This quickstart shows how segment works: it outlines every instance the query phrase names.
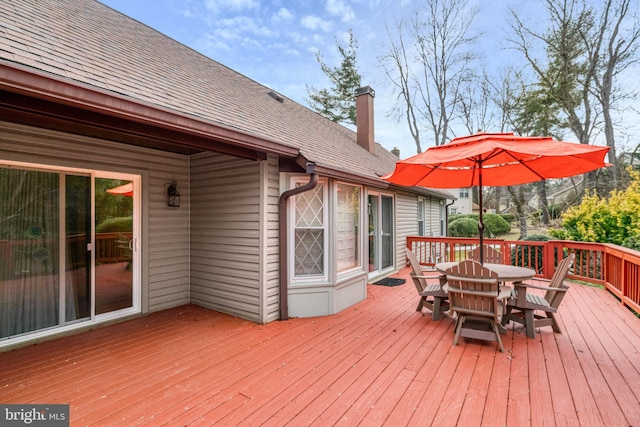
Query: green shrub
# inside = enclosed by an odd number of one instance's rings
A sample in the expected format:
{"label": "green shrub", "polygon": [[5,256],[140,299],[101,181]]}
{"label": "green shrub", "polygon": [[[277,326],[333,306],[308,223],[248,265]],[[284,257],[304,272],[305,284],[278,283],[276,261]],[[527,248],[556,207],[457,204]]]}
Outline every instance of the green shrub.
{"label": "green shrub", "polygon": [[540,234],[539,235],[533,234],[528,236],[527,237],[527,238],[522,240],[527,241],[548,241],[552,239],[549,236]]}
{"label": "green shrub", "polygon": [[449,222],[448,230],[449,236],[456,237],[473,237],[478,235],[478,222],[471,218],[466,218],[458,218],[453,221]]}
{"label": "green shrub", "polygon": [[628,238],[633,242],[633,237],[640,228],[640,173],[629,170],[631,181],[627,188],[622,191],[612,191],[607,199],[601,198],[595,193],[584,195],[581,204],[570,208],[562,215],[563,225],[569,239],[578,241],[609,243],[624,245]]}
{"label": "green shrub", "polygon": [[500,214],[501,217],[505,219],[508,223],[512,223],[516,221],[516,219],[515,215],[511,214]]}
{"label": "green shrub", "polygon": [[457,214],[456,217],[456,219],[464,218],[468,218],[473,219],[477,221],[478,219],[478,214]]}
{"label": "green shrub", "polygon": [[635,233],[635,234],[628,236],[624,241],[622,245],[623,246],[632,249],[636,250],[640,250],[640,233]]}
{"label": "green shrub", "polygon": [[567,231],[563,229],[549,229],[548,232],[550,236],[557,240],[569,240],[569,235]]}
{"label": "green shrub", "polygon": [[132,223],[132,217],[115,217],[113,218],[109,218],[105,220],[100,224],[96,226],[96,233],[107,233],[124,232],[128,232],[132,231],[133,224]]}
{"label": "green shrub", "polygon": [[487,214],[483,216],[483,220],[485,227],[485,235],[489,237],[494,237],[505,234],[509,233],[511,229],[510,223],[505,220],[501,215],[495,214]]}

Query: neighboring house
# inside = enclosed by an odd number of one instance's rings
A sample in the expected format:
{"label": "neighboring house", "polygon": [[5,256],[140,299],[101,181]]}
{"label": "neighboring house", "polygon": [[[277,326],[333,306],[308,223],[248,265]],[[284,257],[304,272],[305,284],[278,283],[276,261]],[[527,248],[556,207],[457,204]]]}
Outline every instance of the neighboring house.
{"label": "neighboring house", "polygon": [[459,189],[451,189],[450,191],[457,195],[458,197],[449,207],[449,214],[455,215],[456,214],[470,214],[474,212],[473,208],[472,197],[472,188],[461,188]]}
{"label": "neighboring house", "polygon": [[404,249],[406,235],[443,235],[446,228],[444,207],[451,194],[445,191],[391,186],[379,177],[393,170],[397,158],[373,140],[373,90],[363,87],[357,99],[357,133],[345,128],[132,19],[92,0],[5,0],[0,3],[0,279],[0,347],[190,303],[261,323],[292,317],[332,315],[366,298],[367,283],[389,275],[405,265]]}
{"label": "neighboring house", "polygon": [[[562,205],[569,206],[579,200],[581,195],[581,191],[583,184],[584,177],[577,177],[556,181],[561,183],[561,187],[552,193],[547,195],[547,202],[549,206],[558,205]],[[531,199],[535,200],[536,204],[530,206],[535,209],[540,209],[540,199],[538,194],[533,194]]]}
{"label": "neighboring house", "polygon": [[619,155],[618,162],[619,165],[623,165],[625,167],[631,166],[635,170],[640,170],[640,146],[637,146],[635,150],[629,153],[625,152]]}

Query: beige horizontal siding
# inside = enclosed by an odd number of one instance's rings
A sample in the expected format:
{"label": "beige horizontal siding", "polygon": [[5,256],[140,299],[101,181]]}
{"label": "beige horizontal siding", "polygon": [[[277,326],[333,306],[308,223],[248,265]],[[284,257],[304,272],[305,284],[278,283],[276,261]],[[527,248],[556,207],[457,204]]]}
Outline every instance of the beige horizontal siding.
{"label": "beige horizontal siding", "polygon": [[196,304],[261,323],[261,292],[262,288],[261,265],[261,191],[261,162],[235,158],[221,154],[207,153],[193,156],[191,160],[192,179],[191,184],[192,207],[191,224],[191,301]]}
{"label": "beige horizontal siding", "polygon": [[261,272],[264,285],[262,296],[262,321],[266,323],[280,318],[279,307],[279,271],[280,267],[279,252],[279,209],[280,183],[277,159],[275,156],[269,156],[268,161],[263,164],[262,180],[265,184],[263,206],[264,213],[263,220],[264,227],[262,231],[262,251],[265,256],[262,261]]}
{"label": "beige horizontal siding", "polygon": [[406,240],[407,236],[418,235],[418,218],[417,195],[409,193],[400,192],[396,194],[396,268],[403,268],[405,265],[406,256],[404,252],[406,245]]}
{"label": "beige horizontal siding", "polygon": [[428,205],[427,212],[425,220],[426,230],[426,234],[433,236],[441,236],[440,213],[441,207],[439,203],[441,201],[438,199],[431,198],[427,200]]}

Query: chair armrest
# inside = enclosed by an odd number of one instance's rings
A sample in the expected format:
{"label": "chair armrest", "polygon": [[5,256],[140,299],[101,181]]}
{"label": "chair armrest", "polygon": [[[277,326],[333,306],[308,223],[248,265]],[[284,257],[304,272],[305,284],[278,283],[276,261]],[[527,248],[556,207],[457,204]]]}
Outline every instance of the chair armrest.
{"label": "chair armrest", "polygon": [[526,307],[526,300],[527,288],[548,291],[550,290],[558,292],[567,292],[569,288],[561,288],[545,286],[542,286],[524,283],[514,283],[514,289],[515,295],[510,298],[509,303],[510,305],[514,305],[517,307]]}
{"label": "chair armrest", "polygon": [[432,279],[438,279],[441,291],[442,290],[443,290],[447,283],[447,276],[443,274],[439,274],[431,276],[416,276],[412,273],[411,272],[411,277],[426,279],[434,280]]}
{"label": "chair armrest", "polygon": [[411,276],[416,278],[423,279],[439,279],[443,277],[444,276],[440,274],[436,275],[425,276],[423,275],[414,275],[412,274]]}
{"label": "chair armrest", "polygon": [[524,288],[529,288],[543,290],[553,290],[561,292],[565,292],[569,289],[567,288],[559,288],[555,287],[543,286],[536,285],[524,283],[513,283],[513,284],[516,289],[521,287]]}

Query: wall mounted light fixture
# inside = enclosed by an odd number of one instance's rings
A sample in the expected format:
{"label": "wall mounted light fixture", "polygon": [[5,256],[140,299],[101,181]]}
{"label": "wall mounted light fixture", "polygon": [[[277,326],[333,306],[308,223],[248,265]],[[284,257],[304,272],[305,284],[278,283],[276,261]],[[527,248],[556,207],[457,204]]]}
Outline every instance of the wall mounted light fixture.
{"label": "wall mounted light fixture", "polygon": [[167,190],[167,205],[170,207],[180,207],[180,194],[177,190],[177,183],[178,182],[174,181],[172,183],[168,185]]}

